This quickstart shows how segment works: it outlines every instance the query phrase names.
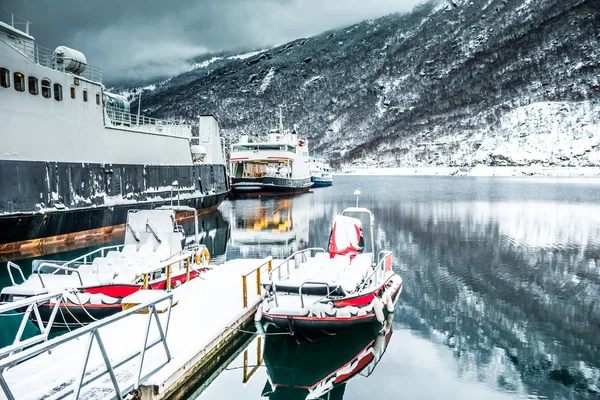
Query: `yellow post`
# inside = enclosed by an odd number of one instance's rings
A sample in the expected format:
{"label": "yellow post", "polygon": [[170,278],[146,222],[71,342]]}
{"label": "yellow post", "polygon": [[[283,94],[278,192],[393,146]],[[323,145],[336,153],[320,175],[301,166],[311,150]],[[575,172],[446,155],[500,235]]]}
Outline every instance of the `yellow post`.
{"label": "yellow post", "polygon": [[246,276],[242,276],[243,296],[243,307],[246,308],[247,306],[247,289],[246,280]]}
{"label": "yellow post", "polygon": [[258,340],[257,347],[257,365],[258,365],[262,364],[262,360],[261,358],[262,354],[261,349],[261,339],[263,339],[259,336],[257,340]]}
{"label": "yellow post", "polygon": [[272,260],[271,258],[268,262],[268,272],[270,273],[272,269]]}
{"label": "yellow post", "polygon": [[256,276],[257,294],[260,295],[261,293],[261,285],[260,270],[260,266],[259,269],[256,270]]}
{"label": "yellow post", "polygon": [[248,351],[247,348],[244,352],[243,363],[243,382],[244,384],[248,382],[249,377],[248,376]]}
{"label": "yellow post", "polygon": [[147,290],[148,288],[148,273],[146,273],[145,275],[144,273],[144,278],[142,288],[143,290]]}
{"label": "yellow post", "polygon": [[170,290],[171,288],[171,265],[169,265],[167,266],[166,281],[166,290]]}
{"label": "yellow post", "polygon": [[190,279],[190,270],[191,260],[189,259],[187,259],[184,261],[186,265],[186,281],[187,283]]}

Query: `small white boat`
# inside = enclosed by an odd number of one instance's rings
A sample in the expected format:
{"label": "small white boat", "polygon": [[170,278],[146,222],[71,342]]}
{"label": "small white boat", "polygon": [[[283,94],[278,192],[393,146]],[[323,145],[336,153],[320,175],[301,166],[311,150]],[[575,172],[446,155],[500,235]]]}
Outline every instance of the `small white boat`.
{"label": "small white boat", "polygon": [[310,163],[310,167],[311,175],[313,182],[313,187],[318,187],[333,186],[333,178],[330,167],[324,160],[316,158],[311,158]]}
{"label": "small white boat", "polygon": [[[77,327],[111,315],[122,310],[122,300],[140,290],[168,290],[198,277],[208,266],[210,256],[205,246],[198,244],[198,223],[196,210],[189,207],[167,207],[151,210],[130,210],[127,217],[125,241],[122,245],[104,247],[69,261],[34,261],[34,271],[26,280],[18,265],[8,262],[8,271],[13,285],[1,290],[0,301],[5,302],[17,301],[27,297],[61,291],[70,291],[60,304],[60,315],[56,316],[54,327]],[[195,220],[195,242],[184,247],[185,235],[183,227],[176,223],[176,212],[193,213]],[[41,320],[46,323],[51,317],[55,303],[51,301],[40,306]],[[17,284],[13,275],[14,270],[18,271],[23,282]]]}
{"label": "small white boat", "polygon": [[351,207],[335,218],[327,251],[313,248],[294,253],[271,271],[268,281],[262,284],[265,291],[264,300],[257,318],[261,317],[265,330],[271,323],[283,330],[294,332],[299,331],[303,333],[333,333],[352,326],[377,321],[383,323],[387,315],[393,311],[402,289],[402,280],[392,269],[392,252],[381,250],[375,259],[373,230],[374,220],[372,213],[367,208]]}

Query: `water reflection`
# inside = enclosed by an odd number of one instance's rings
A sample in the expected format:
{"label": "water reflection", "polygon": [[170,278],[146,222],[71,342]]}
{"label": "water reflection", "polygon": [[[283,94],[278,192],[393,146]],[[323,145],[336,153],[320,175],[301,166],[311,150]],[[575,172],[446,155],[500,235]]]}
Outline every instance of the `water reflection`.
{"label": "water reflection", "polygon": [[264,199],[244,199],[230,202],[228,216],[231,226],[231,241],[227,250],[227,259],[244,258],[263,258],[270,255],[276,258],[285,258],[290,254],[306,246],[308,242],[309,228],[310,196],[297,196],[293,197]]}
{"label": "water reflection", "polygon": [[595,398],[600,389],[600,338],[598,334],[600,326],[600,276],[598,272],[600,227],[599,209],[597,205],[554,203],[485,203],[481,202],[465,203],[430,202],[395,205],[382,204],[379,213],[385,224],[379,236],[380,246],[394,246],[398,255],[400,273],[406,282],[400,319],[426,337],[439,336],[454,353],[458,377],[483,382],[495,389],[516,393],[528,393],[551,398],[570,398],[574,393],[583,398]]}
{"label": "water reflection", "polygon": [[278,336],[270,336],[266,338],[263,358],[267,369],[268,378],[261,395],[272,400],[287,399],[343,399],[347,382],[359,375],[369,377],[385,352],[392,335],[392,313],[382,328],[379,323],[354,327],[334,335],[311,342],[298,342],[295,338],[286,335]]}

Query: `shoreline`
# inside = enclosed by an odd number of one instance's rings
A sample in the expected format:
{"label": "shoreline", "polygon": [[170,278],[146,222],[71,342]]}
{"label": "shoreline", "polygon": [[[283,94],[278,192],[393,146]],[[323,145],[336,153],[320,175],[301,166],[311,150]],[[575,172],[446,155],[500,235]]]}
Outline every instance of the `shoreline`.
{"label": "shoreline", "polygon": [[479,165],[473,168],[465,167],[391,167],[387,168],[369,167],[346,168],[340,172],[333,173],[333,175],[380,176],[471,176],[490,177],[494,176],[505,177],[528,176],[567,177],[600,177],[600,167],[554,167],[532,166],[504,166],[494,167]]}

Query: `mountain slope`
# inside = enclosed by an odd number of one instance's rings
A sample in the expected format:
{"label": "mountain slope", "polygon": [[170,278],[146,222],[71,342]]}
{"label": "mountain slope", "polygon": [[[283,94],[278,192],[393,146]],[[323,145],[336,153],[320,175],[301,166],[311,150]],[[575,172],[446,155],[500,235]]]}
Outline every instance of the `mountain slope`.
{"label": "mountain slope", "polygon": [[447,2],[431,1],[415,8],[411,14],[395,14],[266,50],[247,58],[207,57],[192,70],[169,80],[143,96],[143,108],[153,116],[192,119],[200,113],[214,113],[219,118],[224,135],[233,142],[239,134],[262,134],[275,125],[275,111],[280,104],[285,105],[286,120],[297,125],[298,131],[310,140],[312,151],[324,156],[338,166],[355,162],[384,166],[423,166],[430,165],[471,166],[481,163],[491,165],[527,165],[535,162],[553,165],[600,165],[600,12],[600,0],[452,0]]}

